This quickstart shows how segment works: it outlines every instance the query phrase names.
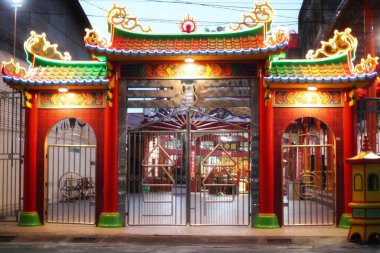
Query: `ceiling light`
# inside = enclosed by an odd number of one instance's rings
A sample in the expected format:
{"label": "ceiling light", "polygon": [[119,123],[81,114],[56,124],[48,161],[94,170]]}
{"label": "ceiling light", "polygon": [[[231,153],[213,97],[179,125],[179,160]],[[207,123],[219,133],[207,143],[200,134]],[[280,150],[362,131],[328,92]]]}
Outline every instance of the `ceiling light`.
{"label": "ceiling light", "polygon": [[307,87],[307,90],[312,91],[316,91],[317,89],[318,88],[314,86],[311,86]]}
{"label": "ceiling light", "polygon": [[68,88],[64,87],[60,87],[59,89],[58,87],[58,91],[62,93],[64,93],[68,92]]}
{"label": "ceiling light", "polygon": [[184,62],[185,61],[187,63],[194,63],[195,60],[192,58],[185,58]]}

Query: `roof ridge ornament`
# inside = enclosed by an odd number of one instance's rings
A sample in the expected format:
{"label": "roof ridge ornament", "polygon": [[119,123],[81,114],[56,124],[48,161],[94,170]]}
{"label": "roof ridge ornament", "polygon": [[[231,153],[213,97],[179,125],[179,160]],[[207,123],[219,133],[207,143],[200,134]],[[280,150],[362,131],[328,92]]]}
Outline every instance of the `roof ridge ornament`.
{"label": "roof ridge ornament", "polygon": [[191,17],[190,18],[190,14],[188,14],[188,16],[182,20],[179,26],[182,32],[187,33],[192,33],[196,31],[198,26],[196,21]]}
{"label": "roof ridge ornament", "polygon": [[289,31],[284,27],[278,27],[272,31],[271,32],[271,33],[266,39],[264,42],[265,45],[270,46],[275,46],[281,44],[283,44],[289,42],[290,36]]}
{"label": "roof ridge ornament", "polygon": [[3,61],[2,64],[2,74],[4,75],[11,76],[19,78],[24,78],[27,74],[28,73],[26,69],[23,67],[21,67],[19,63],[15,63],[13,58],[10,58],[12,59],[8,62]]}
{"label": "roof ridge ornament", "polygon": [[[321,41],[321,47],[315,51],[310,49],[306,55],[306,59],[331,58],[335,56],[342,55],[348,52],[352,52],[352,53],[356,50],[358,42],[356,38],[351,34],[351,28],[346,28],[342,33],[337,30],[334,31],[334,36],[326,42],[327,41]],[[348,56],[351,57],[351,55]]]}
{"label": "roof ridge ornament", "polygon": [[24,44],[24,48],[29,52],[35,55],[38,55],[45,58],[60,60],[65,61],[70,61],[71,57],[69,53],[68,52],[64,52],[63,54],[57,50],[58,45],[56,44],[52,44],[48,41],[46,39],[46,34],[44,33],[40,34],[42,35],[36,34],[35,30],[30,32],[31,35]]}
{"label": "roof ridge ornament", "polygon": [[255,7],[248,14],[244,14],[243,16],[243,20],[236,25],[237,26],[229,25],[229,29],[233,30],[231,31],[236,31],[241,30],[244,25],[248,28],[254,28],[258,26],[263,23],[269,23],[273,20],[274,14],[273,8],[268,4],[268,0],[266,0],[264,3],[260,4],[255,3]]}
{"label": "roof ridge ornament", "polygon": [[359,75],[376,71],[376,69],[378,62],[379,57],[372,57],[369,53],[367,56],[367,59],[362,58],[360,63],[357,64],[352,72]]}
{"label": "roof ridge ornament", "polygon": [[95,29],[91,29],[85,28],[86,34],[84,38],[85,43],[96,46],[98,46],[106,48],[110,46],[111,45],[107,39],[107,38],[104,37],[98,34]]}
{"label": "roof ridge ornament", "polygon": [[138,17],[133,17],[126,11],[126,7],[118,7],[114,2],[113,7],[113,8],[109,10],[107,14],[107,21],[115,26],[120,26],[124,29],[128,31],[132,31],[137,28],[146,33],[151,32],[152,30],[150,26],[149,27],[144,29],[140,23],[139,25]]}

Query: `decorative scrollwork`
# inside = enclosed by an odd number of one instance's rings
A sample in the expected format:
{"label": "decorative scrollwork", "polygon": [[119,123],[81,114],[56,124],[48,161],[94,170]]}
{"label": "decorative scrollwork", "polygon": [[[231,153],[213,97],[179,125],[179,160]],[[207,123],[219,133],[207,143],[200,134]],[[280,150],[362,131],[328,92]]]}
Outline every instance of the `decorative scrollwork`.
{"label": "decorative scrollwork", "polygon": [[259,24],[264,23],[268,23],[272,21],[274,14],[273,8],[268,4],[268,0],[266,0],[265,3],[259,4],[255,3],[255,8],[247,14],[243,14],[243,20],[237,24],[237,26],[230,25],[229,27],[232,31],[236,31],[241,30],[243,26],[245,26],[249,28],[253,28],[258,26]]}
{"label": "decorative scrollwork", "polygon": [[21,78],[26,76],[27,72],[25,68],[21,67],[19,63],[15,63],[13,58],[8,62],[3,61],[2,64],[2,69],[3,75],[11,76]]}
{"label": "decorative scrollwork", "polygon": [[58,45],[56,44],[50,44],[50,42],[46,40],[46,34],[44,33],[40,34],[42,35],[37,35],[35,31],[31,31],[31,35],[28,39],[24,44],[24,48],[31,53],[37,55],[47,58],[52,59],[67,61],[71,61],[71,57],[68,52],[64,52],[63,54],[57,50]]}
{"label": "decorative scrollwork", "polygon": [[151,32],[152,30],[150,26],[148,28],[144,29],[140,23],[139,25],[138,18],[139,17],[131,17],[129,13],[127,13],[126,8],[127,7],[119,7],[114,4],[112,9],[108,11],[107,16],[107,20],[112,24],[116,26],[119,25],[124,29],[130,31],[134,30],[134,29],[138,28],[143,32]]}
{"label": "decorative scrollwork", "polygon": [[334,31],[334,37],[329,40],[328,42],[324,41],[321,42],[322,46],[314,52],[314,50],[309,50],[305,57],[308,59],[313,59],[329,57],[340,55],[347,52],[351,52],[355,50],[357,46],[358,42],[357,40],[351,33],[352,30],[350,28],[346,28],[342,33],[337,30]]}
{"label": "decorative scrollwork", "polygon": [[355,66],[354,70],[355,74],[359,74],[370,73],[376,70],[376,69],[378,62],[379,57],[372,57],[369,53],[367,56],[367,59],[362,58],[360,63]]}
{"label": "decorative scrollwork", "polygon": [[105,47],[109,47],[110,45],[110,44],[106,38],[102,36],[101,36],[93,29],[91,29],[85,28],[86,34],[84,38],[85,43],[96,46]]}
{"label": "decorative scrollwork", "polygon": [[182,20],[179,26],[182,32],[187,33],[192,33],[196,31],[198,26],[196,21],[188,15],[187,17]]}
{"label": "decorative scrollwork", "polygon": [[289,41],[290,38],[289,31],[281,26],[274,31],[272,33],[267,39],[267,40],[263,42],[268,46],[275,46],[279,44],[282,44]]}
{"label": "decorative scrollwork", "polygon": [[305,171],[300,174],[294,181],[295,192],[296,192],[298,196],[304,199],[313,199],[317,197],[320,193],[321,188],[321,184],[322,182],[320,177],[314,172],[307,172]]}

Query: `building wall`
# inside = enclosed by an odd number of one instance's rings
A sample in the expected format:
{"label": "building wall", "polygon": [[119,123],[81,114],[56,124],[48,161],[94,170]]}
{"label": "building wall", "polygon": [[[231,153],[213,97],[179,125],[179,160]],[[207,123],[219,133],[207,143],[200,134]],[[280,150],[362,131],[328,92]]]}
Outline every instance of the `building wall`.
{"label": "building wall", "polygon": [[[317,49],[321,40],[327,40],[332,37],[335,29],[342,30],[348,27],[352,29],[352,35],[358,39],[358,47],[356,53],[356,62],[360,61],[360,59],[366,57],[365,49],[367,44],[365,40],[364,27],[365,23],[364,18],[364,10],[363,1],[351,0],[313,0],[309,1],[304,1],[299,14],[299,22],[300,46],[301,54],[305,55],[308,49]],[[370,7],[373,12],[374,22],[374,26],[373,30],[376,44],[376,55],[380,55],[380,10],[378,7],[380,4],[380,0],[369,0]]]}
{"label": "building wall", "polygon": [[298,27],[299,37],[299,45],[301,56],[305,57],[305,55],[309,49],[314,49],[318,47],[321,40],[329,29],[334,20],[335,15],[340,4],[343,0],[308,0],[303,2],[299,14],[299,23]]}

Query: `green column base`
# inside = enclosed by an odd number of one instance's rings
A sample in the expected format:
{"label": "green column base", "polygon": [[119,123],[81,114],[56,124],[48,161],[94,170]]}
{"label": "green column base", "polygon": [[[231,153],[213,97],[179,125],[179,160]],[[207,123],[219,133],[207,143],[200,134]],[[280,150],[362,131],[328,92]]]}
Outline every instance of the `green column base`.
{"label": "green column base", "polygon": [[121,217],[120,213],[116,212],[109,213],[107,212],[102,212],[99,217],[98,226],[98,227],[111,228],[123,227],[122,217]]}
{"label": "green column base", "polygon": [[347,229],[351,228],[350,227],[349,219],[352,219],[352,214],[345,213],[341,216],[338,226],[340,228]]}
{"label": "green column base", "polygon": [[260,212],[257,216],[253,225],[254,228],[262,228],[267,229],[280,228],[280,227],[277,216],[274,214],[260,214]]}
{"label": "green column base", "polygon": [[41,225],[39,214],[36,212],[21,212],[20,215],[19,219],[18,226],[41,226],[42,224]]}

